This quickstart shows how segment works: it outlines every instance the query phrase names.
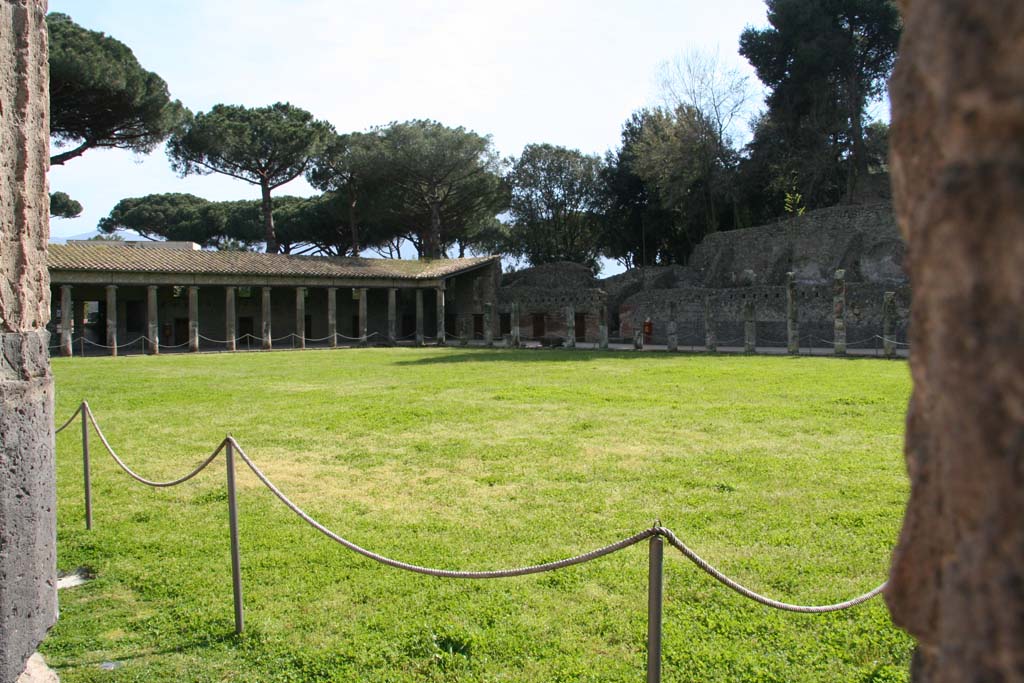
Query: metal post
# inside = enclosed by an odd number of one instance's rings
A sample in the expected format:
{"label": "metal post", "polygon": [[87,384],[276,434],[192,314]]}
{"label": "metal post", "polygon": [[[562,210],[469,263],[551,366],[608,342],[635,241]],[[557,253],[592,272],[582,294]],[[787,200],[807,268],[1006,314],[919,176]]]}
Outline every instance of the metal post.
{"label": "metal post", "polygon": [[649,553],[648,629],[647,646],[647,683],[660,683],[661,679],[662,619],[663,595],[663,540],[660,535],[655,535],[650,538]]}
{"label": "metal post", "polygon": [[91,530],[92,526],[91,474],[89,445],[89,431],[88,427],[89,415],[89,407],[87,402],[83,401],[80,409],[82,421],[82,444],[85,510],[85,522],[87,530]]}
{"label": "metal post", "polygon": [[229,518],[233,587],[235,629],[236,634],[242,634],[244,627],[244,614],[243,610],[238,531],[237,506],[234,465],[234,445],[230,434],[226,441],[225,451],[226,457]]}

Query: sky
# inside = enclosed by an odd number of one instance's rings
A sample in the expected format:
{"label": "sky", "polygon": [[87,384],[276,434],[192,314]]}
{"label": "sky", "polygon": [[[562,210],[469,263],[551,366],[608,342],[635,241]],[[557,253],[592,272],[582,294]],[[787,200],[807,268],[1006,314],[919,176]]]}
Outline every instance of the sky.
{"label": "sky", "polygon": [[[372,3],[341,0],[50,0],[50,11],[65,13],[83,27],[106,33],[129,45],[144,68],[156,72],[168,83],[170,94],[196,113],[219,103],[261,106],[284,100],[332,123],[340,133],[411,119],[432,119],[490,136],[502,156],[518,156],[525,144],[545,142],[600,155],[618,145],[622,125],[635,110],[659,103],[658,65],[689,50],[716,50],[724,63],[742,70],[756,87],[754,72],[737,52],[739,35],[746,26],[766,26],[766,10],[762,0],[493,0],[378,0]],[[178,177],[171,169],[162,148],[144,157],[122,150],[93,150],[50,171],[51,191],[65,191],[86,207],[78,219],[53,219],[50,238],[61,239],[89,233],[120,199],[164,192],[189,192],[212,200],[259,199],[259,187],[219,175]],[[316,192],[300,178],[276,190],[277,194],[312,195]]]}

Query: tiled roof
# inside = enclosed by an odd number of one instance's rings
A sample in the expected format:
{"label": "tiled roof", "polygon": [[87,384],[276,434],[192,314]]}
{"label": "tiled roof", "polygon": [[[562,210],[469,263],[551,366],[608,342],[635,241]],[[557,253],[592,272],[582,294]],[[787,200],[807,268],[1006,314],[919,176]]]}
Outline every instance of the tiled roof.
{"label": "tiled roof", "polygon": [[100,245],[69,245],[51,244],[48,248],[47,264],[51,271],[78,271],[218,275],[282,276],[324,278],[376,278],[414,280],[448,277],[498,259],[493,256],[471,258],[426,260],[347,258],[288,255],[233,251],[191,251]]}

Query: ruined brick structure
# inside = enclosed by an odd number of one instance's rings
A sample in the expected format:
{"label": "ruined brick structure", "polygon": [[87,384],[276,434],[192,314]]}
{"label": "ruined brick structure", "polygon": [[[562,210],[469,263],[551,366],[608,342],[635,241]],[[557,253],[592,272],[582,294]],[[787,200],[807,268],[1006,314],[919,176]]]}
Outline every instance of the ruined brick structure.
{"label": "ruined brick structure", "polygon": [[910,287],[902,266],[905,250],[888,203],[861,206],[835,206],[771,225],[711,234],[696,248],[687,266],[637,269],[602,281],[612,313],[612,328],[628,339],[639,324],[649,318],[654,324],[653,343],[665,343],[671,307],[675,304],[678,338],[680,345],[703,345],[705,340],[705,302],[710,302],[719,343],[742,339],[748,306],[756,320],[758,344],[780,346],[786,341],[786,274],[794,273],[800,336],[819,345],[834,338],[833,276],[837,270],[845,270],[846,292],[845,321],[848,340],[857,341],[882,334],[884,293],[894,291],[896,320],[892,331],[896,339],[905,342],[910,308]]}

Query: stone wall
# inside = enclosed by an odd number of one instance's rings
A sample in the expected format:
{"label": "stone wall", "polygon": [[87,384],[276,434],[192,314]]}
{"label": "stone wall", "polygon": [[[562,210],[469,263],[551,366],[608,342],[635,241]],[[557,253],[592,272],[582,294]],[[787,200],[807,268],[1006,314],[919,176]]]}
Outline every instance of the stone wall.
{"label": "stone wall", "polygon": [[48,236],[48,187],[46,175],[49,153],[47,41],[44,0],[0,0],[0,270],[4,275],[0,282],[0,683],[13,683],[57,616],[53,404],[53,384],[49,369],[47,325],[50,301],[45,255]]}
{"label": "stone wall", "polygon": [[894,218],[891,203],[881,203],[872,205],[838,206],[819,210],[774,224],[708,235],[694,251],[688,265],[698,273],[704,286],[718,288],[757,285],[784,285],[786,272],[794,272],[798,283],[821,284],[830,282],[836,269],[845,269],[847,282],[907,283],[903,267],[905,249]]}
{"label": "stone wall", "polygon": [[[654,324],[652,343],[664,345],[672,302],[676,304],[676,315],[679,343],[683,345],[703,345],[705,337],[705,300],[710,299],[720,343],[742,339],[746,304],[753,304],[759,345],[784,346],[787,338],[786,325],[786,289],[782,286],[752,286],[735,288],[705,288],[689,287],[640,291],[626,299],[619,308],[618,335],[629,340],[638,325],[649,318]],[[877,341],[871,338],[882,333],[882,314],[883,296],[886,291],[895,291],[897,308],[895,338],[906,343],[910,314],[910,289],[905,285],[897,287],[876,283],[852,283],[847,285],[846,327],[852,347],[873,348]],[[797,285],[799,331],[803,346],[813,339],[813,346],[823,346],[834,337],[832,284]],[[871,340],[862,344],[854,343],[863,339]]]}

